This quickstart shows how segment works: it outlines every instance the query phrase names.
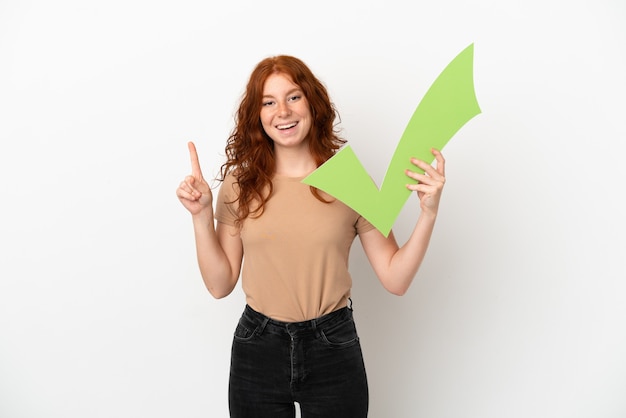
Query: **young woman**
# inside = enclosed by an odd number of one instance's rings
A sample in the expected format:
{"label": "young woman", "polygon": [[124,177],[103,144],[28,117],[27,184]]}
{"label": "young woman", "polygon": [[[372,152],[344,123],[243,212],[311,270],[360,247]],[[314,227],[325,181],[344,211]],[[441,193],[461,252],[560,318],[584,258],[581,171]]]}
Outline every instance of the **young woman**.
{"label": "young woman", "polygon": [[332,156],[345,142],[335,131],[336,110],[324,86],[301,60],[290,56],[277,56],[263,59],[252,72],[235,119],[235,126],[226,144],[227,161],[221,167],[220,187],[214,213],[212,193],[202,174],[195,146],[189,142],[192,171],[181,183],[175,194],[192,216],[199,268],[206,287],[215,298],[222,298],[232,293],[240,275],[247,302],[234,334],[229,387],[230,417],[295,417],[294,401],[300,403],[302,418],[367,417],[368,387],[360,344],[353,318],[350,296],[352,281],[348,269],[348,254],[354,238],[358,235],[371,266],[385,288],[393,294],[402,295],[407,291],[425,255],[433,229],[445,180],[444,157],[434,149],[435,167],[415,158],[410,161],[425,174],[407,170],[406,175],[419,183],[405,186],[417,193],[421,210],[414,229],[406,243],[400,248],[391,232],[387,238],[351,208],[321,191],[304,184],[300,181]]}

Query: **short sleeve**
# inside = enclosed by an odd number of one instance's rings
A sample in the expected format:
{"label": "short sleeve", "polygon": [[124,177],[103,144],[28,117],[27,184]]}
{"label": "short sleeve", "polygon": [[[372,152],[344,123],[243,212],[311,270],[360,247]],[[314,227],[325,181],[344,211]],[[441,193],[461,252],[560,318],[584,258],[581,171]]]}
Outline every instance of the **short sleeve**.
{"label": "short sleeve", "polygon": [[237,193],[235,185],[236,181],[234,175],[228,174],[224,180],[218,192],[217,201],[215,211],[215,218],[217,221],[231,226],[235,226],[237,215]]}
{"label": "short sleeve", "polygon": [[373,225],[362,216],[359,216],[356,223],[356,230],[357,234],[361,234],[369,231],[375,228]]}

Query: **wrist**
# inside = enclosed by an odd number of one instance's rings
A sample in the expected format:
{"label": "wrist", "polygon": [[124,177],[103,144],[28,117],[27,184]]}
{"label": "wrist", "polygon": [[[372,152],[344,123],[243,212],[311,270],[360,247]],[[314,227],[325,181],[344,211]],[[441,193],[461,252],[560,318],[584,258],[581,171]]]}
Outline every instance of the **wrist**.
{"label": "wrist", "polygon": [[419,217],[426,221],[429,221],[434,223],[437,217],[437,211],[435,210],[422,210]]}
{"label": "wrist", "polygon": [[213,226],[214,222],[214,216],[212,208],[210,207],[201,210],[197,213],[192,213],[192,220],[194,225],[203,226],[209,225]]}

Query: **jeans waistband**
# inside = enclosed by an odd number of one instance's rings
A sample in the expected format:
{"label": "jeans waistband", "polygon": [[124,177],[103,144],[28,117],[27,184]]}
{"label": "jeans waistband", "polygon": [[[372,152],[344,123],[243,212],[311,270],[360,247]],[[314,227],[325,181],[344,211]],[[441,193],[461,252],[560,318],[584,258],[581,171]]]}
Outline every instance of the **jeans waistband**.
{"label": "jeans waistband", "polygon": [[255,310],[246,304],[243,315],[245,317],[260,325],[257,331],[261,333],[265,330],[275,333],[285,333],[292,335],[310,333],[315,333],[319,327],[326,327],[348,320],[352,319],[352,308],[347,306],[339,309],[330,313],[314,319],[298,322],[284,322],[273,319]]}

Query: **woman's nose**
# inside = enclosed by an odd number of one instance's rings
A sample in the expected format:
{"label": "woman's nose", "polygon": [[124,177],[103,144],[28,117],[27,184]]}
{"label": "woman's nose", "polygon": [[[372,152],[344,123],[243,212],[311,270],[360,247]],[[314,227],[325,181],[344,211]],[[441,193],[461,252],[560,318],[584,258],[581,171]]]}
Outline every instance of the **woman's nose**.
{"label": "woman's nose", "polygon": [[281,102],[283,103],[279,103],[279,114],[282,116],[286,116],[290,114],[290,109],[287,103]]}

